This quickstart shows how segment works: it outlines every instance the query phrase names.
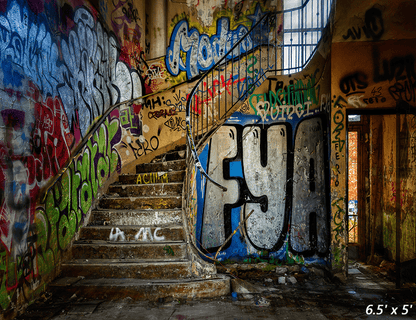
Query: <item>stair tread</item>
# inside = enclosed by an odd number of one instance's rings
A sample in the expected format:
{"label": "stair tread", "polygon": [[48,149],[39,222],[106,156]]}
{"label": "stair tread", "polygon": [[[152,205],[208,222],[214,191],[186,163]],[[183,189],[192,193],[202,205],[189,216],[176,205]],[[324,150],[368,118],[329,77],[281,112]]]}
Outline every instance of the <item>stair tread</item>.
{"label": "stair tread", "polygon": [[[163,161],[162,159],[158,159],[158,160],[154,162],[144,163],[137,165],[138,166],[148,166],[160,164],[165,164],[182,163],[186,163],[186,159],[184,158],[180,158],[182,159],[169,160]],[[172,155],[174,154],[173,152]]]}
{"label": "stair tread", "polygon": [[114,211],[121,212],[142,213],[148,213],[152,211],[163,212],[167,213],[172,212],[182,211],[182,208],[171,208],[151,209],[113,209],[101,208],[97,208],[92,210],[92,213],[97,212],[110,212]]}
{"label": "stair tread", "polygon": [[102,259],[95,258],[91,259],[73,259],[62,263],[62,266],[69,265],[75,265],[79,264],[86,265],[103,265],[114,264],[118,265],[119,264],[124,266],[131,265],[146,265],[150,264],[154,265],[175,264],[189,264],[192,262],[187,259],[168,260],[162,259]]}
{"label": "stair tread", "polygon": [[108,196],[107,194],[107,196],[100,199],[100,200],[107,199],[120,199],[143,198],[182,198],[182,195],[168,195],[150,196],[132,196],[128,197],[112,196]]}
{"label": "stair tread", "polygon": [[154,186],[171,185],[182,185],[185,183],[181,182],[168,182],[164,183],[158,183],[132,184],[131,183],[127,184],[113,184],[109,186],[111,187],[139,187]]}
{"label": "stair tread", "polygon": [[168,171],[170,170],[165,171],[163,170],[155,171],[151,171],[135,173],[128,173],[122,174],[118,177],[129,176],[135,176],[144,174],[149,173],[147,174],[154,173],[161,173],[159,172],[168,173],[180,173],[186,171],[186,169],[182,170],[174,170]]}
{"label": "stair tread", "polygon": [[216,274],[209,278],[199,278],[195,277],[176,279],[144,279],[128,278],[124,279],[114,278],[104,278],[94,279],[79,277],[71,277],[61,278],[51,283],[51,286],[92,286],[90,285],[99,286],[124,287],[129,286],[143,286],[150,285],[154,286],[161,285],[176,285],[181,283],[185,283],[190,284],[190,283],[207,282],[225,281],[229,281],[229,277],[220,274]]}
{"label": "stair tread", "polygon": [[183,229],[183,226],[180,224],[170,224],[162,225],[164,224],[158,225],[107,225],[98,225],[90,224],[88,225],[83,227],[83,228],[90,229],[101,229],[110,230],[113,228],[117,228],[125,230],[141,228],[152,228],[171,229]]}
{"label": "stair tread", "polygon": [[133,246],[150,245],[159,246],[171,244],[176,245],[185,244],[187,243],[183,240],[158,241],[157,242],[153,241],[119,241],[97,240],[78,240],[74,242],[74,245],[128,245]]}

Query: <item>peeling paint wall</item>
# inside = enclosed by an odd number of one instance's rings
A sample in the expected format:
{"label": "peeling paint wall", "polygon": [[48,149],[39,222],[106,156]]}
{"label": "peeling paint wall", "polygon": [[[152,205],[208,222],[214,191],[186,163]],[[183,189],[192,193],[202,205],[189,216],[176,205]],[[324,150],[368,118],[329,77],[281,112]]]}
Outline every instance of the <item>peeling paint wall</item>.
{"label": "peeling paint wall", "polygon": [[225,193],[197,173],[192,183],[196,187],[197,205],[191,208],[196,239],[201,249],[215,254],[242,221],[252,212],[247,220],[218,254],[217,258],[239,260],[255,257],[280,260],[289,263],[317,263],[330,266],[330,247],[331,235],[330,224],[329,169],[330,77],[330,55],[327,55],[330,41],[323,42],[319,52],[303,72],[289,76],[270,77],[266,80],[248,96],[243,105],[213,136],[200,155],[202,165],[213,179],[228,188]]}
{"label": "peeling paint wall", "polygon": [[[375,3],[359,1],[338,1],[336,21],[332,49],[332,153],[331,161],[336,165],[331,184],[333,194],[339,196],[340,222],[346,208],[345,176],[346,172],[346,151],[344,145],[346,137],[346,109],[372,110],[373,114],[385,108],[394,108],[400,103],[405,111],[415,107],[415,49],[414,42],[416,37],[415,18],[416,9],[413,1],[379,1]],[[401,261],[410,260],[416,258],[415,213],[414,201],[415,187],[415,173],[412,143],[414,132],[414,115],[401,115],[399,136],[400,144],[396,144],[396,115],[369,116],[370,135],[367,147],[370,152],[370,159],[363,159],[369,163],[369,173],[367,178],[370,183],[370,194],[368,210],[363,212],[366,216],[366,252],[368,257],[372,250],[386,258],[394,260],[396,256],[396,208],[395,199],[400,191],[401,227]],[[396,166],[400,166],[400,187],[396,181]],[[343,237],[338,242],[338,248],[344,249]],[[400,163],[397,163],[396,148],[399,148]]]}

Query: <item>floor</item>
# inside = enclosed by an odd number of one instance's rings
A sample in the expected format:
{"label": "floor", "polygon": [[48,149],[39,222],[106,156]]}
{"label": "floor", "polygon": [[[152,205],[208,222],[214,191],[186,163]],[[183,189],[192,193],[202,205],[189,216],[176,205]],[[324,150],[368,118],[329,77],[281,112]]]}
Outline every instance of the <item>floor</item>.
{"label": "floor", "polygon": [[[292,275],[290,270],[280,270],[281,275],[266,273],[253,279],[238,280],[239,286],[233,285],[236,297],[230,296],[197,301],[163,300],[155,302],[143,301],[139,302],[128,299],[113,301],[90,301],[73,296],[65,298],[65,292],[52,295],[45,293],[39,301],[28,308],[26,312],[16,319],[35,319],[74,320],[86,319],[109,320],[115,319],[120,320],[155,319],[159,320],[224,319],[242,320],[257,319],[403,319],[416,319],[416,285],[407,283],[400,289],[395,289],[395,284],[382,274],[376,274],[364,265],[350,260],[348,278],[341,281],[330,279],[320,270],[315,268],[298,270]],[[249,287],[242,288],[240,284],[248,283]]]}

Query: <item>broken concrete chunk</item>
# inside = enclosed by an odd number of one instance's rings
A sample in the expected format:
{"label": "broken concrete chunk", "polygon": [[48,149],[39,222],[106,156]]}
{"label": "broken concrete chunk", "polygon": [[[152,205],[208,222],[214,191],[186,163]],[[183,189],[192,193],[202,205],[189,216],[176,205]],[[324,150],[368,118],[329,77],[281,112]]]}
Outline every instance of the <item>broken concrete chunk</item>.
{"label": "broken concrete chunk", "polygon": [[288,269],[289,268],[283,267],[276,267],[275,272],[278,274],[283,274],[287,273]]}
{"label": "broken concrete chunk", "polygon": [[297,283],[297,281],[295,277],[294,276],[290,276],[288,279],[290,283],[295,284]]}

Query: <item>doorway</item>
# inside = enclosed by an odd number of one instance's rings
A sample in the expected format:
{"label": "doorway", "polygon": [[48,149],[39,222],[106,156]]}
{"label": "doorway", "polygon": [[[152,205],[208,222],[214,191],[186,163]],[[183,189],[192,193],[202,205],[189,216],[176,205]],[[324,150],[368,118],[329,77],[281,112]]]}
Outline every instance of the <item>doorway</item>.
{"label": "doorway", "polygon": [[366,202],[368,190],[365,187],[365,178],[368,174],[368,117],[365,115],[348,115],[347,149],[348,161],[348,182],[347,186],[348,192],[348,217],[347,221],[348,225],[348,251],[350,259],[365,260],[366,254]]}

